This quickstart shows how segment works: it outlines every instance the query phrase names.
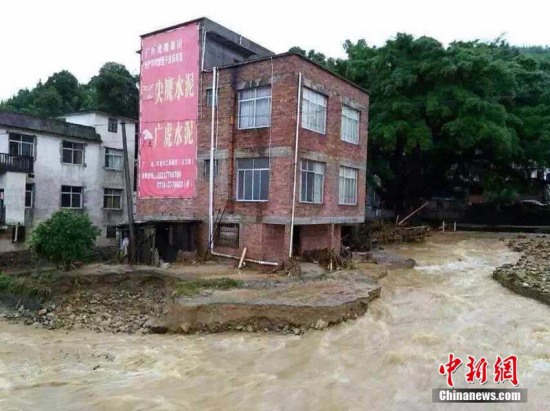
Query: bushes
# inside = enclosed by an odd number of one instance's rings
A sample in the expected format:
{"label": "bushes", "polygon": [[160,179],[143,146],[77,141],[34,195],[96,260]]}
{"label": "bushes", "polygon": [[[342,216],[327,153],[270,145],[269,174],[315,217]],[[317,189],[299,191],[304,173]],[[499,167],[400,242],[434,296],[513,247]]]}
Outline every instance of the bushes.
{"label": "bushes", "polygon": [[4,292],[9,294],[22,295],[33,297],[46,298],[50,296],[51,290],[48,286],[38,281],[33,281],[25,277],[20,277],[10,276],[0,271],[0,292]]}
{"label": "bushes", "polygon": [[94,226],[87,214],[83,214],[66,210],[60,210],[55,213],[48,219],[40,223],[33,230],[29,242],[29,247],[34,254],[40,258],[53,262],[58,266],[62,266],[68,269],[74,261],[79,261],[88,256],[94,246],[96,238],[99,234],[101,230]]}

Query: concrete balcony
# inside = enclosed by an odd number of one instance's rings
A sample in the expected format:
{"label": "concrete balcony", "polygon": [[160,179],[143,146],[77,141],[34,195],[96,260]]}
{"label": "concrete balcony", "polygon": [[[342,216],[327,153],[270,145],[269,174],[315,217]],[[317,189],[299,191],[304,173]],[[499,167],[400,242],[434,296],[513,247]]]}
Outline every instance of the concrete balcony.
{"label": "concrete balcony", "polygon": [[0,173],[9,172],[34,173],[34,158],[32,157],[15,155],[4,153],[0,153]]}

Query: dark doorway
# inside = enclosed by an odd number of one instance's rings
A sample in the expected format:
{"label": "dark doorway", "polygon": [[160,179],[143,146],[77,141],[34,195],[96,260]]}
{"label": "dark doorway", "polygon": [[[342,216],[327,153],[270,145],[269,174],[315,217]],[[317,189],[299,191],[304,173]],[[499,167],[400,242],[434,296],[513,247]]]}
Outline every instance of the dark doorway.
{"label": "dark doorway", "polygon": [[161,223],[156,225],[155,242],[156,247],[159,253],[159,258],[166,262],[175,262],[179,251],[196,251],[197,223]]}
{"label": "dark doorway", "polygon": [[5,224],[5,217],[4,198],[4,189],[0,189],[0,224]]}
{"label": "dark doorway", "polygon": [[301,245],[301,241],[302,227],[300,226],[294,226],[294,228],[292,240],[292,244],[293,256],[299,256],[301,253],[302,249]]}

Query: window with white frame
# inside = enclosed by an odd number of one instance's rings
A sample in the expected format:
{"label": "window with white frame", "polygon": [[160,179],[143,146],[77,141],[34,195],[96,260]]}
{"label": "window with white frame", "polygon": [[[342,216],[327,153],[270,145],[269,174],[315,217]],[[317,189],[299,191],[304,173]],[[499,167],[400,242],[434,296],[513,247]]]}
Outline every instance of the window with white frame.
{"label": "window with white frame", "polygon": [[359,129],[360,111],[345,105],[342,106],[341,131],[341,139],[344,141],[355,144],[359,144]]}
{"label": "window with white frame", "polygon": [[74,164],[81,165],[83,164],[84,148],[84,144],[64,141],[62,143],[62,162],[68,164]]}
{"label": "window with white frame", "polygon": [[249,129],[254,128],[269,127],[271,123],[271,86],[265,86],[242,90],[238,92],[238,108],[239,112],[238,125],[238,129]]}
{"label": "window with white frame", "polygon": [[16,133],[9,133],[9,154],[19,156],[23,156],[34,157],[34,137],[29,135],[25,135]]}
{"label": "window with white frame", "polygon": [[242,159],[237,159],[237,201],[268,201],[270,171],[268,158],[244,158]]}
{"label": "window with white frame", "polygon": [[308,203],[323,203],[323,193],[324,181],[325,165],[324,163],[308,160],[301,160],[301,188],[300,201]]}
{"label": "window with white frame", "polygon": [[103,207],[106,209],[111,209],[120,210],[122,207],[122,195],[123,189],[104,188],[104,198]]}
{"label": "window with white frame", "polygon": [[118,122],[116,118],[109,118],[108,121],[108,131],[111,132],[117,133],[118,127]]}
{"label": "window with white frame", "polygon": [[64,184],[61,188],[61,208],[74,208],[78,209],[83,207],[83,191],[82,187],[76,186],[66,186]]}
{"label": "window with white frame", "polygon": [[347,167],[341,166],[339,174],[339,204],[349,205],[353,205],[357,204],[357,186],[358,170],[354,168]]}
{"label": "window with white frame", "polygon": [[34,184],[26,184],[25,193],[25,207],[28,208],[32,208],[34,204]]}
{"label": "window with white frame", "polygon": [[303,88],[302,109],[302,127],[325,135],[326,129],[327,105],[327,97],[324,95],[307,88]]}
{"label": "window with white frame", "polygon": [[109,148],[105,148],[105,168],[115,170],[122,170],[123,162],[123,151],[118,149]]}

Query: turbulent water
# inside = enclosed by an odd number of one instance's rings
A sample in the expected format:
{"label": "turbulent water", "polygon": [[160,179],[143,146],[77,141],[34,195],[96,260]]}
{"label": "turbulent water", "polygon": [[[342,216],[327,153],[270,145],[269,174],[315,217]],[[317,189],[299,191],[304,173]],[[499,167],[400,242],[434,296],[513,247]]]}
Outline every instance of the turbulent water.
{"label": "turbulent water", "polygon": [[[340,325],[323,332],[309,332],[301,336],[244,333],[196,336],[127,336],[83,332],[54,332],[0,322],[0,410],[111,410],[377,410],[394,409],[401,410],[448,409],[448,404],[431,405],[431,388],[444,387],[444,379],[436,370],[451,352],[464,359],[469,355],[488,358],[490,365],[495,356],[517,355],[520,387],[528,389],[529,403],[520,405],[455,406],[451,409],[550,409],[550,307],[512,293],[490,278],[493,267],[518,259],[493,235],[446,234],[419,245],[398,247],[401,254],[416,259],[419,265],[414,269],[395,271],[382,280],[382,295],[363,318]],[[465,386],[464,371],[454,373],[458,386]]]}

